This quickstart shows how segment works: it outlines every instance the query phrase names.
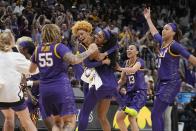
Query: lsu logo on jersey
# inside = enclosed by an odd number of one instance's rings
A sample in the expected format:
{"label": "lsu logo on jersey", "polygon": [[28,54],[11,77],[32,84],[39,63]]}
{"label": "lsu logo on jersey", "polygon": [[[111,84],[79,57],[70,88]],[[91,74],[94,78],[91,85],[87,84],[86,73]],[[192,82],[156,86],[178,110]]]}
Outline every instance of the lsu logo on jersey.
{"label": "lsu logo on jersey", "polygon": [[[150,127],[152,126],[151,116],[151,112],[145,105],[139,112],[137,118],[137,123],[140,129],[144,129],[146,126],[147,124],[147,122]],[[116,121],[116,115],[118,114],[115,114],[113,122],[113,126],[115,129],[119,129],[118,125]],[[128,118],[128,116],[126,116],[125,121],[124,119],[126,126],[127,128],[130,124]]]}

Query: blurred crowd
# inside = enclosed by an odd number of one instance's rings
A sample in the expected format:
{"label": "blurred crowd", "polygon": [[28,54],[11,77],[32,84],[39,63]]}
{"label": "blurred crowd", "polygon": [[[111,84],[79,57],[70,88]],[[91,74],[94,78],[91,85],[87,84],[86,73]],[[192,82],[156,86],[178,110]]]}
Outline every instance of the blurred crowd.
{"label": "blurred crowd", "polygon": [[[16,39],[25,36],[31,37],[36,45],[41,44],[41,28],[48,23],[56,23],[61,29],[64,44],[74,44],[71,32],[71,28],[75,21],[84,19],[92,23],[95,33],[103,29],[108,29],[117,36],[120,47],[119,52],[119,62],[121,66],[126,58],[126,46],[133,43],[139,47],[140,53],[140,57],[146,61],[146,74],[145,78],[148,85],[148,93],[149,99],[153,98],[153,93],[154,83],[156,82],[157,66],[156,55],[158,52],[157,43],[153,39],[149,31],[145,20],[143,16],[143,8],[147,6],[151,7],[152,13],[152,17],[159,30],[168,22],[175,22],[182,30],[183,36],[181,43],[191,52],[196,56],[196,10],[191,2],[195,5],[194,1],[178,0],[157,1],[157,0],[152,1],[118,0],[5,0],[7,1],[0,0],[0,32],[6,29],[10,29],[14,32]],[[192,88],[196,86],[196,70],[186,61],[182,60],[181,65],[181,72],[185,87],[187,85],[192,87]],[[70,68],[70,77],[74,86],[80,86],[80,82],[76,81]],[[144,2],[139,4],[136,2]]]}

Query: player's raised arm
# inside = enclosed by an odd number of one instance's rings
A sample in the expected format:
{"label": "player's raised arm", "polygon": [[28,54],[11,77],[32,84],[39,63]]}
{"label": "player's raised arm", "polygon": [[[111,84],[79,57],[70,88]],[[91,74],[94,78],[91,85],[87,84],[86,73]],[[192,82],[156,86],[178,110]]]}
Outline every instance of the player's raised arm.
{"label": "player's raised arm", "polygon": [[152,35],[153,36],[158,33],[158,31],[154,25],[151,18],[151,15],[150,10],[151,12],[150,8],[149,6],[149,8],[145,8],[143,12],[145,18],[149,27],[150,31]]}

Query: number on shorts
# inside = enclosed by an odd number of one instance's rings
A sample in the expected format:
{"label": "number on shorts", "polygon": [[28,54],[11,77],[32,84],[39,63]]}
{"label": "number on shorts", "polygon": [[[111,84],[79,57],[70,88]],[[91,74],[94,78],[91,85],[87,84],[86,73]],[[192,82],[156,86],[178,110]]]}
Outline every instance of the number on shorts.
{"label": "number on shorts", "polygon": [[53,66],[53,64],[52,53],[50,52],[48,53],[40,53],[39,56],[39,66],[42,67],[49,67]]}

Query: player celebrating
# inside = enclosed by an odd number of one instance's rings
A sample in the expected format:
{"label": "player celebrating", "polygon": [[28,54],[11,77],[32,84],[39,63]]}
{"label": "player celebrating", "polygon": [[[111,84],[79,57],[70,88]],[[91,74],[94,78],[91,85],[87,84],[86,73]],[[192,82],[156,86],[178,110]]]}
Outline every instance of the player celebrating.
{"label": "player celebrating", "polygon": [[164,129],[164,122],[162,116],[169,104],[173,103],[176,96],[180,89],[181,82],[179,72],[179,62],[180,56],[182,56],[195,66],[196,64],[196,57],[195,57],[188,52],[180,43],[179,45],[180,36],[181,32],[175,23],[169,23],[164,26],[162,32],[162,37],[152,22],[150,14],[150,8],[145,8],[144,11],[144,16],[147,21],[151,33],[154,37],[155,40],[159,42],[159,50],[160,48],[159,59],[158,80],[156,88],[156,99],[155,99],[151,117],[152,119],[152,127],[153,131],[163,131]]}
{"label": "player celebrating", "polygon": [[54,116],[54,123],[53,130],[74,130],[75,127],[76,115],[75,99],[71,85],[67,75],[67,68],[69,64],[76,64],[80,63],[90,55],[97,50],[97,46],[94,44],[90,45],[88,50],[80,55],[76,56],[72,54],[68,47],[61,43],[61,37],[60,30],[58,26],[54,24],[46,24],[42,29],[42,45],[37,48],[34,53],[32,57],[32,63],[30,68],[30,72],[34,72],[37,67],[39,68],[40,72],[40,97],[47,117]]}
{"label": "player celebrating", "polygon": [[[132,131],[139,131],[139,129],[136,121],[136,117],[140,109],[145,105],[147,97],[147,87],[144,78],[144,61],[140,58],[138,56],[138,50],[136,46],[137,45],[130,45],[127,50],[127,56],[129,59],[127,60],[124,68],[119,68],[118,70],[122,71],[120,80],[118,82],[121,88],[120,88],[119,92],[120,94],[118,98],[119,100],[118,99],[121,109],[121,110],[117,112],[117,122],[120,129],[120,130],[124,131],[128,131],[124,122],[124,120],[127,114],[128,114],[128,118],[130,122]],[[126,82],[126,88],[123,87],[122,84],[123,86]]]}

